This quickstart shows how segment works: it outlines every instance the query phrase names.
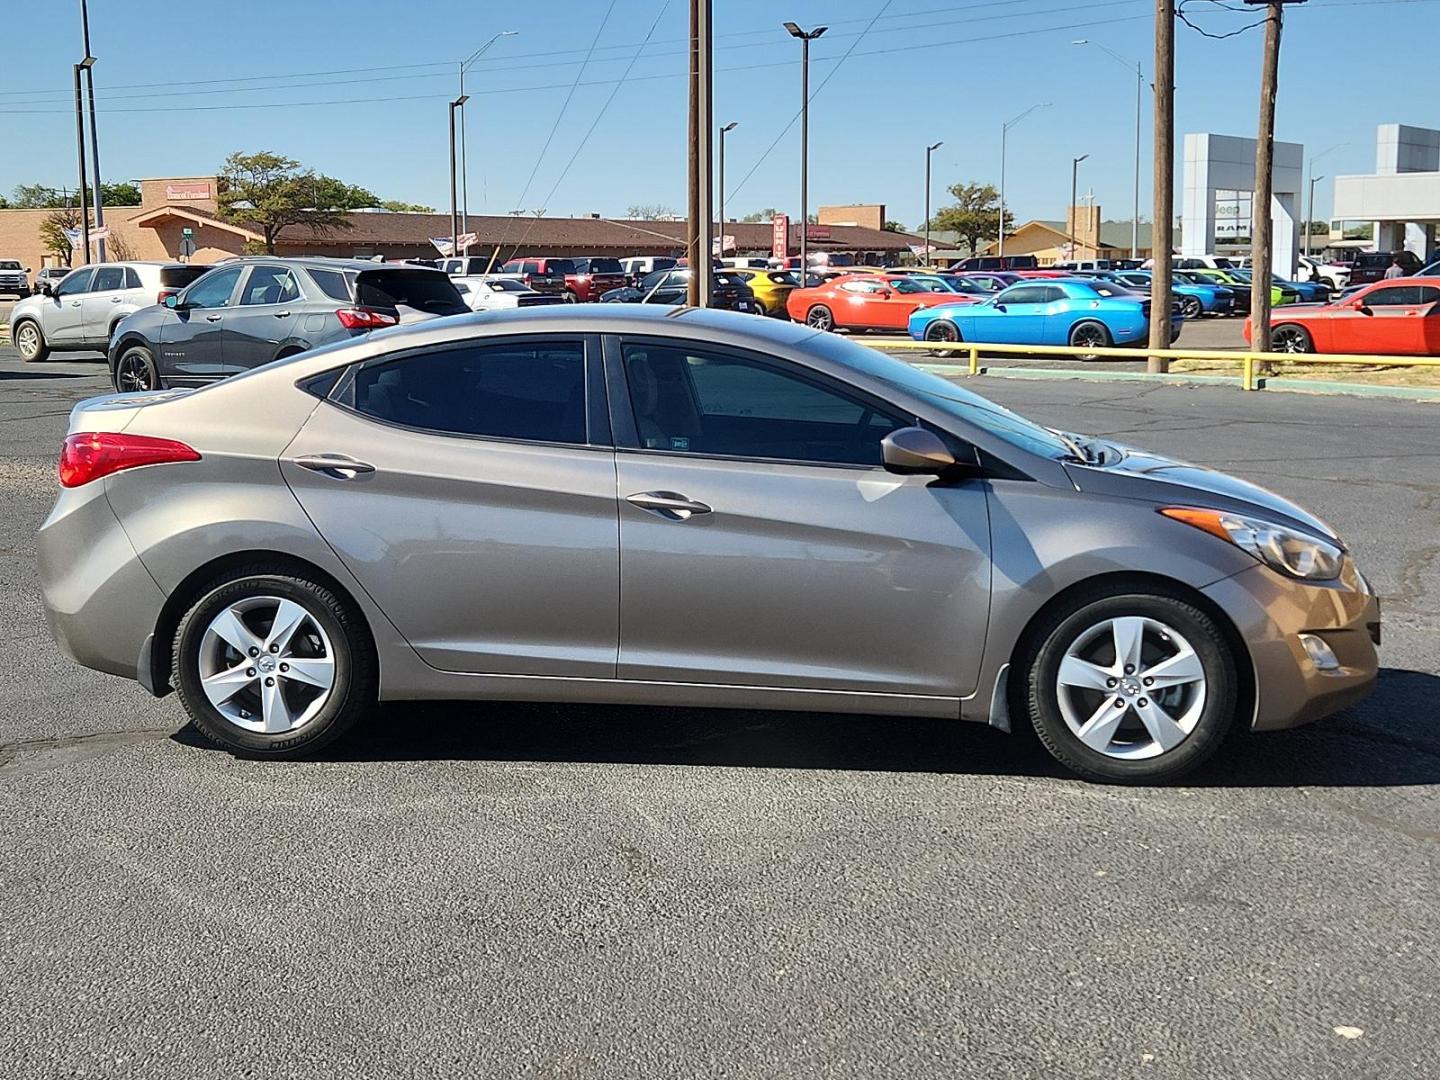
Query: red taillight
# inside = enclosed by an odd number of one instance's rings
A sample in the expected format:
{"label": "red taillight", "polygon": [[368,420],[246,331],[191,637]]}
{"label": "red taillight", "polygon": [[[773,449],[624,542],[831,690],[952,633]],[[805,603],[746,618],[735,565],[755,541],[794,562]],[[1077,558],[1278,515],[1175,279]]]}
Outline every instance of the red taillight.
{"label": "red taillight", "polygon": [[108,433],[75,433],[65,439],[59,464],[59,479],[63,487],[76,487],[122,470],[147,465],[201,460],[199,453],[189,446],[178,441],[154,437]]}
{"label": "red taillight", "polygon": [[158,292],[156,304],[165,305],[168,298],[172,296],[178,296],[181,290],[168,288],[163,288]]}
{"label": "red taillight", "polygon": [[336,312],[338,319],[346,329],[372,329],[395,325],[399,322],[397,317],[389,314],[371,309],[357,307],[348,309],[341,309]]}

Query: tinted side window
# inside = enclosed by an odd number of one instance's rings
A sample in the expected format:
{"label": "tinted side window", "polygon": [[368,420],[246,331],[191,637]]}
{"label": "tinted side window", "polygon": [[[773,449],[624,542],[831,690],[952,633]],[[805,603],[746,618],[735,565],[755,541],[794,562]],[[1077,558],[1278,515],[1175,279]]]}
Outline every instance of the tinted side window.
{"label": "tinted side window", "polygon": [[291,271],[282,266],[254,266],[243,290],[240,302],[243,306],[269,305],[289,302],[300,297],[299,288]]}
{"label": "tinted side window", "polygon": [[1017,286],[1007,290],[999,296],[999,302],[1007,304],[1020,304],[1045,302],[1045,287],[1031,286]]}
{"label": "tinted side window", "polygon": [[777,364],[677,345],[626,343],[623,356],[641,446],[645,449],[800,462],[880,466],[880,440],[889,432],[911,422],[883,412]]}
{"label": "tinted side window", "polygon": [[72,273],[64,279],[56,291],[57,296],[68,296],[88,292],[90,282],[93,277],[93,270],[83,270]]}
{"label": "tinted side window", "polygon": [[115,266],[104,266],[96,270],[93,284],[90,291],[95,292],[108,292],[122,290],[125,286],[125,272],[123,267]]}
{"label": "tinted side window", "polygon": [[1412,306],[1423,302],[1420,298],[1420,289],[1412,286],[1394,286],[1375,290],[1366,296],[1364,302],[1370,307],[1391,306]]}
{"label": "tinted side window", "polygon": [[351,298],[349,285],[344,275],[337,271],[313,269],[307,270],[312,280],[327,297],[343,302],[349,302]]}
{"label": "tinted side window", "polygon": [[137,271],[131,267],[125,267],[125,282],[124,287],[127,289],[135,289],[142,288],[143,284]]}
{"label": "tinted side window", "polygon": [[354,407],[363,414],[395,424],[449,434],[579,444],[586,442],[584,352],[581,343],[561,341],[517,344],[464,345],[369,365],[356,374],[353,391]]}
{"label": "tinted side window", "polygon": [[203,309],[229,306],[230,296],[242,271],[243,267],[231,267],[210,273],[195,283],[185,294],[185,300],[190,307]]}

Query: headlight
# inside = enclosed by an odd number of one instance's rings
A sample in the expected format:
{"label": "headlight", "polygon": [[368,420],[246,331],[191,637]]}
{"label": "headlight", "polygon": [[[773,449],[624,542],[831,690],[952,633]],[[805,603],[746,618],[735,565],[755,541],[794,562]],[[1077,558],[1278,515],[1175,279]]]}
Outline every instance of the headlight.
{"label": "headlight", "polygon": [[1185,507],[1165,507],[1159,511],[1162,515],[1203,530],[1242,549],[1272,568],[1291,577],[1303,580],[1328,581],[1340,577],[1344,561],[1344,551],[1336,545],[1307,533],[1261,519],[1215,510]]}

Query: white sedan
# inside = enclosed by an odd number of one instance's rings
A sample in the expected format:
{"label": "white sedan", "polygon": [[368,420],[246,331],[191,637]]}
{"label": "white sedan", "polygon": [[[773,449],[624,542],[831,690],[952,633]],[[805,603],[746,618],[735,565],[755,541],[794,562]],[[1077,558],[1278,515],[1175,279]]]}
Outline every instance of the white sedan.
{"label": "white sedan", "polygon": [[528,287],[517,274],[484,274],[452,277],[452,282],[473,311],[487,311],[562,303],[564,297],[540,293]]}

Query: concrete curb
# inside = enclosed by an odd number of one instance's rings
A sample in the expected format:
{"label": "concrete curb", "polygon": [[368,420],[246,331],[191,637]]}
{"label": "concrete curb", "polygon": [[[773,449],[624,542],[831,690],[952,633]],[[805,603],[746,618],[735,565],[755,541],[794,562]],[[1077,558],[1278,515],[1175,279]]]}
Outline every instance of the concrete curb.
{"label": "concrete curb", "polygon": [[[1174,373],[1158,374],[1122,371],[1089,371],[1019,367],[981,367],[981,373],[993,377],[1038,380],[1070,379],[1101,382],[1122,381],[1224,386],[1240,390],[1238,376]],[[1259,380],[1265,389],[1312,394],[1370,396],[1424,402],[1440,402],[1440,388],[1417,388],[1382,385],[1354,384],[1336,381],[1273,377],[1266,377]],[[961,365],[916,363],[916,367],[944,376],[968,375],[968,367]]]}

